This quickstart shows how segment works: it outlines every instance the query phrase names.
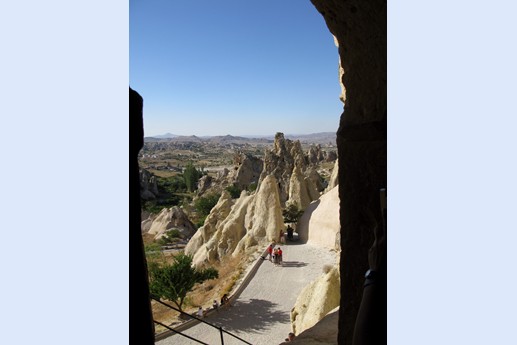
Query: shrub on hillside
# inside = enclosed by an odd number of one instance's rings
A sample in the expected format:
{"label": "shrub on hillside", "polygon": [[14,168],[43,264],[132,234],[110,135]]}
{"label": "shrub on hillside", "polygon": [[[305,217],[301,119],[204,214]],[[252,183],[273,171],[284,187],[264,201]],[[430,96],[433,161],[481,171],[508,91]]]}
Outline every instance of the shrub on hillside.
{"label": "shrub on hillside", "polygon": [[231,185],[226,188],[226,191],[228,191],[233,199],[239,198],[241,193],[241,189],[237,186],[235,185]]}
{"label": "shrub on hillside", "polygon": [[250,192],[254,192],[257,188],[257,183],[254,182],[250,184],[247,189]]}
{"label": "shrub on hillside", "polygon": [[198,213],[200,217],[200,218],[205,217],[209,214],[212,209],[217,203],[220,197],[220,194],[208,194],[208,195],[200,197],[194,202],[194,206]]}

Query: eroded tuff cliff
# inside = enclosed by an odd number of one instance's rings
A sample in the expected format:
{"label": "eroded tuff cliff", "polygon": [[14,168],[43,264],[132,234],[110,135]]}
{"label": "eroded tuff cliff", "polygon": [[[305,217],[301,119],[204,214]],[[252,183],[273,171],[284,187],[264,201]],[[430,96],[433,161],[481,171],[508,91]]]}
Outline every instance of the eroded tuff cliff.
{"label": "eroded tuff cliff", "polygon": [[155,236],[153,237],[156,240],[164,236],[167,231],[173,229],[177,229],[181,233],[182,237],[190,237],[197,231],[194,225],[180,207],[176,206],[169,208],[164,208],[157,216],[148,218],[142,222],[142,231]]}
{"label": "eroded tuff cliff", "polygon": [[329,271],[325,273],[305,287],[299,295],[291,312],[291,320],[293,332],[298,334],[313,326],[326,316],[330,311],[339,306],[340,300],[340,290],[339,268],[337,264],[336,266],[327,269]]}
{"label": "eroded tuff cliff", "polygon": [[251,184],[257,184],[260,176],[263,169],[264,164],[262,159],[253,156],[249,154],[241,153],[237,153],[234,158],[234,171],[232,175],[231,173],[231,178],[230,182],[238,187],[242,190],[247,188]]}
{"label": "eroded tuff cliff", "polygon": [[333,250],[340,251],[340,233],[339,210],[339,193],[337,186],[321,196],[318,200],[311,203],[307,208],[297,224],[298,233],[302,242],[306,242],[315,245]]}
{"label": "eroded tuff cliff", "polygon": [[[282,208],[288,204],[296,204],[298,208],[303,210],[313,200],[317,199],[324,188],[322,183],[322,179],[314,168],[310,166],[309,161],[310,152],[304,155],[300,142],[285,139],[283,133],[277,133],[275,137],[273,149],[266,150],[264,160],[264,166],[259,181],[259,185],[266,178],[264,177],[271,175],[275,177],[278,183],[280,201]],[[320,151],[313,151],[315,163],[318,159],[318,152],[322,152],[320,147]]]}
{"label": "eroded tuff cliff", "polygon": [[[320,198],[320,191],[324,189],[323,180],[314,168],[308,165],[299,141],[293,142],[284,138],[282,133],[277,133],[273,149],[267,152],[259,182],[257,191],[251,195],[244,191],[238,200],[232,200],[229,194],[225,190],[218,203],[211,211],[204,224],[191,239],[185,248],[185,252],[194,256],[194,265],[213,262],[228,254],[236,255],[247,252],[259,245],[265,246],[272,241],[279,241],[279,230],[285,230],[282,213],[285,204],[294,204],[303,211],[313,200]],[[244,185],[254,182],[258,177],[258,161],[248,156],[237,156],[238,160],[235,171],[227,175],[227,179],[234,181],[240,181]],[[284,204],[281,197],[284,193]]]}
{"label": "eroded tuff cliff", "polygon": [[338,185],[339,181],[338,181],[339,161],[340,160],[336,159],[330,178],[328,185],[325,190],[325,193],[329,191]]}
{"label": "eroded tuff cliff", "polygon": [[291,175],[295,166],[299,167],[301,171],[305,170],[307,165],[300,142],[287,139],[285,139],[283,133],[276,133],[274,141],[274,145],[272,149],[266,150],[264,157],[264,167],[259,180],[259,185],[268,175],[273,175],[278,183],[280,201],[282,205],[285,205],[289,195],[289,188]]}
{"label": "eroded tuff cliff", "polygon": [[191,239],[185,249],[185,253],[194,256],[193,264],[197,266],[215,261],[223,256],[230,254],[236,256],[242,253],[249,253],[256,250],[257,246],[264,247],[271,241],[278,240],[279,229],[285,230],[281,210],[279,197],[278,184],[274,176],[270,175],[263,180],[255,194],[249,196],[246,190],[242,192],[240,197],[233,202],[230,195],[225,190],[216,205],[211,211],[204,224]]}

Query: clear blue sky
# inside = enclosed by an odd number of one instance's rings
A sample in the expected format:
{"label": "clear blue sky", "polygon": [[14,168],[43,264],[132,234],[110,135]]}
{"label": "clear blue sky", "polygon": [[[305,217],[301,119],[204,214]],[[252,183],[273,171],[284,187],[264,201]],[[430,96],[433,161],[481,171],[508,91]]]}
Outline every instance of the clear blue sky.
{"label": "clear blue sky", "polygon": [[130,40],[130,86],[144,97],[144,124],[146,136],[159,135],[169,132],[180,135],[269,135],[279,131],[288,134],[304,134],[337,130],[343,106],[339,99],[340,89],[338,78],[338,51],[322,17],[308,0],[269,0],[253,1],[231,0],[214,1],[210,0],[130,0],[129,34]]}

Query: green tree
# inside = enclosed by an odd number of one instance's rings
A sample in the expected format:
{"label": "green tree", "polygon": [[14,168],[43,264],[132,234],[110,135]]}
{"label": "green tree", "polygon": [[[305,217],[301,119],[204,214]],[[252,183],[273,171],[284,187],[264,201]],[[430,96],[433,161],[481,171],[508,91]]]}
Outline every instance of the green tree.
{"label": "green tree", "polygon": [[184,170],[183,175],[183,176],[188,193],[194,191],[197,187],[197,183],[199,179],[202,175],[202,173],[196,169],[192,162],[188,162]]}
{"label": "green tree", "polygon": [[296,223],[303,214],[303,210],[299,210],[296,204],[289,204],[282,212],[284,219],[284,223]]}
{"label": "green tree", "polygon": [[151,294],[157,297],[172,301],[181,311],[183,303],[188,292],[192,291],[193,287],[198,283],[211,279],[218,278],[218,272],[215,268],[197,269],[192,266],[192,256],[181,253],[174,257],[172,264],[161,264],[157,262],[149,262],[149,271],[150,281],[149,286]]}
{"label": "green tree", "polygon": [[200,197],[194,202],[194,205],[196,209],[201,217],[206,217],[217,203],[220,197],[220,194],[208,194],[208,195]]}
{"label": "green tree", "polygon": [[184,176],[172,176],[166,178],[158,177],[157,182],[158,190],[163,193],[173,194],[180,192],[185,192],[187,188],[185,183]]}

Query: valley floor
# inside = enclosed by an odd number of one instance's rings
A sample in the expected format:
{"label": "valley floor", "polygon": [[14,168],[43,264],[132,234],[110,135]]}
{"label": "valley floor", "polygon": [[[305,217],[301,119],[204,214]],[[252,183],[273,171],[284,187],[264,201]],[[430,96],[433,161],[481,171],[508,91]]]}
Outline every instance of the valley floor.
{"label": "valley floor", "polygon": [[[291,330],[290,321],[290,313],[300,292],[305,286],[323,273],[323,266],[328,264],[335,265],[338,255],[333,251],[308,244],[288,244],[281,247],[283,251],[283,266],[276,266],[266,259],[261,265],[249,284],[229,309],[225,309],[207,316],[206,321],[215,324],[255,345],[269,345],[282,343]],[[219,331],[202,323],[200,323],[188,329],[184,333],[209,344],[221,344]],[[155,343],[161,345],[167,345],[196,344],[193,341],[180,335],[174,335]],[[227,334],[224,334],[224,345],[245,344]]]}

